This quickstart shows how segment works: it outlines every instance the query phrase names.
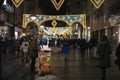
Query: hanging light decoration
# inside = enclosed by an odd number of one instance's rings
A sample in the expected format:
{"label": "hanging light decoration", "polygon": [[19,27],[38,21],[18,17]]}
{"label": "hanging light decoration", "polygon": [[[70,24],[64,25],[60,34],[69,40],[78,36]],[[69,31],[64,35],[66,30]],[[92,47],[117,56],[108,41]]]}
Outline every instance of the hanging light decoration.
{"label": "hanging light decoration", "polygon": [[19,5],[25,0],[12,0],[12,1],[15,6],[15,7],[19,7]]}
{"label": "hanging light decoration", "polygon": [[98,9],[99,9],[102,4],[103,4],[104,0],[90,0],[94,6]]}
{"label": "hanging light decoration", "polygon": [[51,1],[58,12],[59,8],[60,9],[64,2],[64,0],[60,0],[58,3],[56,0],[51,0]]}
{"label": "hanging light decoration", "polygon": [[57,22],[54,18],[52,22],[53,23],[51,23],[53,27],[56,27],[57,23]]}

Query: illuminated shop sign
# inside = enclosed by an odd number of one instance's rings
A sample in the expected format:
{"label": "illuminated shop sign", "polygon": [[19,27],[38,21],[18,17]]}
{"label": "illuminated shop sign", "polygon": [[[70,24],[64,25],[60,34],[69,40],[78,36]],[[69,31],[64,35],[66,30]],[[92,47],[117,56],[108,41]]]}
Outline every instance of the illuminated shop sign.
{"label": "illuminated shop sign", "polygon": [[14,11],[14,8],[7,3],[7,0],[4,0],[3,5],[3,6],[5,9],[7,11],[11,13],[15,12]]}

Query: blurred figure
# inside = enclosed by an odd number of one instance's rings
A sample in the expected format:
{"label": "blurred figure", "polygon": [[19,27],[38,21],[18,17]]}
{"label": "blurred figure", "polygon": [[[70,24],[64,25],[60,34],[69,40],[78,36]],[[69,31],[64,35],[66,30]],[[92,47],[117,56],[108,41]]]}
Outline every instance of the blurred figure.
{"label": "blurred figure", "polygon": [[99,44],[98,43],[97,54],[99,55],[99,59],[98,59],[100,63],[98,66],[101,70],[102,72],[102,76],[101,80],[106,80],[106,69],[110,67],[111,67],[110,53],[111,55],[112,53],[111,48],[109,44],[108,38],[105,36],[103,36]]}
{"label": "blurred figure", "polygon": [[28,62],[28,51],[29,43],[26,38],[24,38],[22,43],[20,47],[20,51],[21,49],[23,53],[23,57],[22,62],[25,62],[23,61]]}
{"label": "blurred figure", "polygon": [[80,45],[80,49],[82,58],[86,57],[85,56],[85,52],[87,44],[86,40],[85,39],[81,39]]}
{"label": "blurred figure", "polygon": [[120,42],[116,49],[115,55],[117,58],[115,61],[115,63],[118,67],[120,72]]}
{"label": "blurred figure", "polygon": [[2,57],[1,52],[2,54],[1,50],[2,46],[1,47],[2,41],[1,43],[2,37],[0,35],[0,80],[3,80],[1,79],[2,77],[2,72],[1,74],[2,70],[1,67],[2,69],[1,65],[2,67],[1,63],[1,59]]}
{"label": "blurred figure", "polygon": [[5,39],[3,38],[1,41],[1,53],[5,56],[6,56],[7,44]]}
{"label": "blurred figure", "polygon": [[13,56],[15,55],[16,43],[16,39],[13,37],[8,40],[9,53],[12,57]]}
{"label": "blurred figure", "polygon": [[95,35],[93,35],[89,41],[88,44],[89,53],[91,58],[95,58],[96,56],[96,54],[94,52],[97,46],[98,42],[98,41]]}
{"label": "blurred figure", "polygon": [[28,51],[29,56],[31,60],[31,72],[35,72],[35,65],[36,59],[38,55],[38,38],[34,38],[36,39],[33,39],[29,46]]}
{"label": "blurred figure", "polygon": [[65,56],[65,61],[67,61],[67,56],[69,52],[69,41],[67,40],[65,40],[63,44],[63,49],[62,50]]}
{"label": "blurred figure", "polygon": [[15,52],[17,58],[19,58],[20,53],[19,55],[20,49],[20,42],[17,38],[15,45],[16,43],[16,47]]}

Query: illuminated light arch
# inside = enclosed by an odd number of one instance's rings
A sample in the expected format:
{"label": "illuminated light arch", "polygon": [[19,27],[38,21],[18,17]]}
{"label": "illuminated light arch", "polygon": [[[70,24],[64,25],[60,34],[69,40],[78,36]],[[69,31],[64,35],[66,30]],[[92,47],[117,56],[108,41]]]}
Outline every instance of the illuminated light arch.
{"label": "illuminated light arch", "polygon": [[[68,29],[64,29],[63,31],[62,28],[58,30],[61,30],[57,33],[59,33],[61,35],[65,35],[67,33],[68,34],[72,34],[72,25],[75,23],[80,23],[84,29],[85,27],[86,29],[86,14],[72,15],[54,15],[56,16],[50,15],[36,15],[36,19],[34,20],[31,19],[32,15],[33,14],[23,14],[23,23],[22,27],[25,28],[26,28],[27,24],[31,23],[32,22],[36,23],[36,24],[39,29],[39,25],[40,27],[44,21],[45,22],[48,21],[53,20],[51,23],[55,20],[62,21],[66,23],[68,25]],[[55,25],[53,22],[52,26],[55,27],[56,27],[56,28],[54,28],[53,28],[51,33],[54,32],[56,33],[56,29],[58,28],[56,26],[57,22],[58,21],[55,21]],[[59,32],[61,31],[62,30],[62,31],[63,32]]]}
{"label": "illuminated light arch", "polygon": [[30,22],[34,22],[39,26],[44,22],[50,20],[54,20],[54,19],[58,20],[63,21],[69,25],[69,27],[71,27],[73,23],[77,22],[81,24],[83,28],[86,28],[86,14],[72,15],[58,15],[54,16],[50,15],[36,15],[36,20],[34,20],[34,21],[30,19],[32,15],[30,14],[23,14],[23,25],[22,23],[23,28],[26,28],[26,25]]}
{"label": "illuminated light arch", "polygon": [[69,27],[70,27],[69,23],[66,21],[62,19],[54,18],[50,18],[42,21],[41,22],[39,25],[39,26],[43,24],[42,23],[46,22],[47,21],[56,20],[65,22],[68,26]]}

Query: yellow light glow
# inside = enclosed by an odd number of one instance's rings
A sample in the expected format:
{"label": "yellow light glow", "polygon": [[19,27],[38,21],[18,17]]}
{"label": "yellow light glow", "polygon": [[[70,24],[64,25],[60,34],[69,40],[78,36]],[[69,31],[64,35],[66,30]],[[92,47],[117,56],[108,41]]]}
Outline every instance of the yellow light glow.
{"label": "yellow light glow", "polygon": [[12,0],[12,1],[15,6],[16,7],[17,7],[25,0]]}
{"label": "yellow light glow", "polygon": [[26,33],[22,33],[22,36],[26,36]]}
{"label": "yellow light glow", "polygon": [[59,8],[60,9],[64,2],[64,0],[60,0],[58,3],[56,0],[51,0],[51,1],[58,12]]}
{"label": "yellow light glow", "polygon": [[102,4],[103,4],[104,0],[90,0],[97,9],[99,9]]}
{"label": "yellow light glow", "polygon": [[51,24],[52,24],[53,27],[56,27],[57,23],[55,19],[54,19]]}

